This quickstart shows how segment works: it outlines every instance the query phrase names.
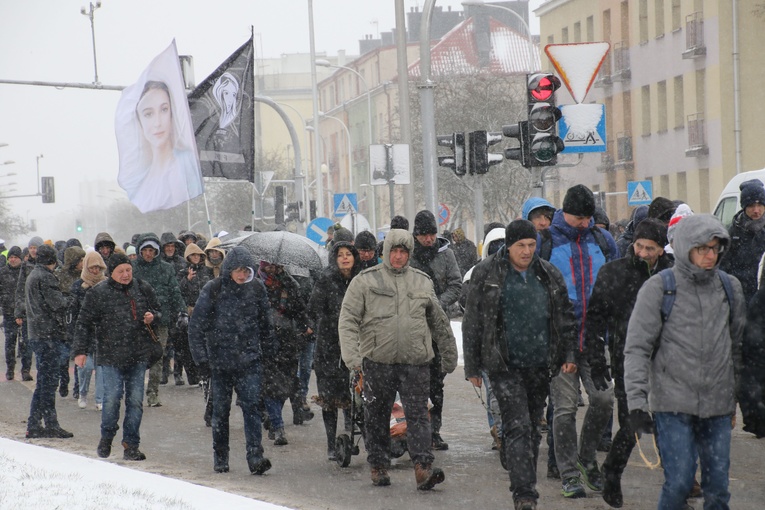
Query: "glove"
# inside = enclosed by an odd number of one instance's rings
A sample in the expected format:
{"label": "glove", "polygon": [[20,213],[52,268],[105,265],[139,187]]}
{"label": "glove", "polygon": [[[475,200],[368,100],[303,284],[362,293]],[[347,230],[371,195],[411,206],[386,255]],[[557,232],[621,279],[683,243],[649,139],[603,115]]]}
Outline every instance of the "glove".
{"label": "glove", "polygon": [[591,365],[591,377],[594,387],[599,391],[604,391],[608,389],[611,379],[607,365]]}
{"label": "glove", "polygon": [[643,434],[641,433],[654,434],[654,423],[649,413],[641,410],[631,410],[629,416],[629,424],[632,432],[637,434],[639,438]]}
{"label": "glove", "polygon": [[189,318],[188,314],[184,312],[180,312],[177,319],[176,323],[176,327],[179,329],[183,329],[188,327],[189,322]]}
{"label": "glove", "polygon": [[197,370],[200,377],[204,379],[209,380],[211,376],[211,370],[208,362],[202,362],[197,365]]}

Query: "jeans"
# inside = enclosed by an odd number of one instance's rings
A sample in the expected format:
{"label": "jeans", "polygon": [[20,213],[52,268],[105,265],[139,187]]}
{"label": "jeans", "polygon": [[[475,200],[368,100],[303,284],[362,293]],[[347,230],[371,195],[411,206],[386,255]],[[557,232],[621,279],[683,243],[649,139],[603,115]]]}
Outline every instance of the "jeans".
{"label": "jeans", "polygon": [[657,432],[658,445],[661,455],[665,479],[657,505],[660,510],[672,510],[684,508],[686,498],[692,487],[696,468],[696,452],[701,465],[701,482],[705,510],[729,510],[730,493],[728,488],[729,480],[731,429],[731,415],[726,415],[706,418],[680,413],[657,412],[654,416]]}
{"label": "jeans", "polygon": [[[161,379],[163,367],[163,358],[157,361],[153,366],[149,367],[149,379],[146,391],[147,396],[154,398],[158,398],[159,384]],[[156,331],[157,337],[161,344],[164,350],[166,348],[168,337],[168,326],[157,326]]]}
{"label": "jeans", "polygon": [[278,397],[265,397],[263,400],[266,412],[270,422],[270,430],[276,430],[284,427],[284,423],[282,415],[283,406],[286,400]]}
{"label": "jeans", "polygon": [[299,394],[302,400],[306,400],[313,363],[316,341],[307,341],[305,346],[299,354],[299,368],[298,372],[299,386]]}
{"label": "jeans", "polygon": [[531,498],[537,500],[539,495],[535,487],[537,479],[536,469],[541,437],[538,425],[542,415],[548,390],[548,368],[509,368],[507,373],[490,374],[492,389],[499,403],[502,416],[502,442],[503,446],[501,454],[505,455],[510,477],[514,500]]}
{"label": "jeans", "polygon": [[485,388],[487,411],[487,416],[489,427],[492,428],[496,425],[498,434],[501,434],[502,421],[501,420],[501,413],[497,399],[492,391],[491,383],[488,374],[482,370],[481,374],[483,383]]}
{"label": "jeans", "polygon": [[258,405],[260,398],[262,383],[262,370],[259,364],[244,370],[236,372],[216,370],[212,371],[211,383],[214,397],[213,401],[212,422],[213,450],[217,453],[227,453],[229,449],[229,420],[233,390],[236,390],[239,405],[243,413],[247,458],[250,462],[259,460],[263,458],[261,419],[261,414]]}
{"label": "jeans", "polygon": [[69,369],[70,367],[70,346],[67,344],[63,344],[63,349],[61,353],[59,375],[60,386],[67,388],[70,381]]}
{"label": "jeans", "polygon": [[95,369],[96,386],[95,397],[95,404],[103,404],[103,372],[101,366],[94,367],[94,361],[92,356],[88,354],[85,364],[83,368],[77,368],[80,385],[80,397],[87,399],[89,392],[90,383],[92,374]]}
{"label": "jeans", "polygon": [[[599,391],[594,387],[590,373],[590,368],[586,361],[580,360],[575,374],[559,372],[551,381],[551,391],[554,409],[554,420],[553,427],[556,459],[562,480],[580,475],[577,466],[577,450],[579,459],[588,465],[596,460],[596,449],[604,429],[613,411],[613,388],[610,387],[604,391]],[[579,448],[577,449],[576,416],[578,405],[578,389],[580,378],[589,399],[589,405],[583,421]]]}
{"label": "jeans", "polygon": [[40,423],[43,419],[47,428],[59,426],[55,405],[55,392],[58,387],[62,355],[64,351],[64,344],[57,340],[43,340],[33,339],[29,343],[37,359],[37,369],[36,386],[32,399],[27,427],[29,430],[41,427]]}
{"label": "jeans", "polygon": [[101,438],[111,443],[119,428],[118,424],[121,400],[124,394],[125,400],[125,415],[123,423],[123,442],[131,446],[139,447],[140,441],[140,435],[139,431],[143,412],[143,395],[145,374],[147,367],[145,362],[140,362],[126,367],[100,366],[103,376],[103,403],[101,427]]}
{"label": "jeans", "polygon": [[365,444],[368,452],[367,462],[374,467],[389,467],[391,456],[390,428],[391,412],[397,391],[400,395],[407,423],[407,445],[411,460],[415,463],[426,465],[432,464],[434,457],[431,451],[431,432],[427,407],[430,372],[429,365],[386,364],[378,363],[365,359],[363,363],[364,391]]}

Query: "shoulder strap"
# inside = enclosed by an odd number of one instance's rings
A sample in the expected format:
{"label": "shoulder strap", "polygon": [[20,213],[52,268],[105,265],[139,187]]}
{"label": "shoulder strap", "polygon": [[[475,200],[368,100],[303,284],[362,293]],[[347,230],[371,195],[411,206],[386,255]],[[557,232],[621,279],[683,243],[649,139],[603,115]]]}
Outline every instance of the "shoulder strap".
{"label": "shoulder strap", "polygon": [[670,268],[667,268],[659,272],[662,279],[663,287],[663,296],[661,310],[662,323],[665,323],[668,319],[671,313],[674,304],[676,293],[676,282],[674,276],[674,274]]}
{"label": "shoulder strap", "polygon": [[602,231],[597,226],[593,226],[591,229],[597,243],[607,261],[611,258],[611,250],[609,245]]}
{"label": "shoulder strap", "polygon": [[735,301],[733,289],[730,277],[727,273],[721,270],[718,270],[718,274],[722,283],[726,296],[729,306],[729,325],[733,319],[733,314]]}
{"label": "shoulder strap", "polygon": [[552,237],[551,232],[547,229],[542,229],[539,233],[541,240],[540,255],[539,253],[540,258],[544,260],[549,261],[551,257],[552,247]]}

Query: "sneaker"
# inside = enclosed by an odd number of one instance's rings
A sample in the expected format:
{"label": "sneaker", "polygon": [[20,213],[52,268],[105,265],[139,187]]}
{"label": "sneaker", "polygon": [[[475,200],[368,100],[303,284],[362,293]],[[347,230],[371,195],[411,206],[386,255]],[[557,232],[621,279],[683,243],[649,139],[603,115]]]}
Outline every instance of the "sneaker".
{"label": "sneaker", "polygon": [[572,477],[567,479],[562,482],[562,488],[561,493],[564,497],[569,498],[582,498],[586,497],[586,493],[584,487],[580,481],[579,477]]}
{"label": "sneaker", "polygon": [[603,490],[603,478],[600,469],[598,468],[597,461],[593,461],[592,463],[585,463],[580,459],[577,463],[577,468],[582,475],[582,478],[585,484],[593,491],[600,492]]}
{"label": "sneaker", "polygon": [[33,381],[33,377],[31,376],[29,371],[28,370],[26,371],[22,371],[22,380],[26,382]]}
{"label": "sneaker", "polygon": [[124,449],[123,459],[133,461],[142,461],[146,459],[146,456],[139,449],[137,445],[129,445],[124,442],[122,444],[125,450]]}
{"label": "sneaker", "polygon": [[252,475],[261,475],[268,471],[272,466],[268,458],[261,458],[260,459],[251,461],[248,458],[248,466]]}
{"label": "sneaker", "polygon": [[157,395],[148,395],[147,399],[147,403],[148,407],[161,407],[162,405]]}
{"label": "sneaker", "polygon": [[78,400],[78,404],[79,408],[84,409],[87,407],[87,397],[83,396],[81,396]]}
{"label": "sneaker", "polygon": [[536,501],[532,499],[522,499],[514,501],[514,510],[536,510],[537,506]]}
{"label": "sneaker", "polygon": [[390,486],[390,478],[386,468],[382,467],[373,468],[371,470],[371,478],[373,485],[378,486]]}
{"label": "sneaker", "polygon": [[101,403],[96,403],[96,405],[95,406],[97,411],[102,411],[103,407],[103,404]]}
{"label": "sneaker", "polygon": [[44,430],[44,437],[51,438],[59,438],[64,439],[71,438],[75,435],[70,432],[65,430],[58,425],[50,427],[46,427]]}
{"label": "sneaker", "polygon": [[549,465],[548,467],[547,474],[547,478],[550,479],[560,480],[561,478],[559,470],[557,466],[558,465]]}
{"label": "sneaker", "polygon": [[432,449],[441,451],[448,450],[449,446],[442,438],[439,433],[435,432],[432,435]]}
{"label": "sneaker", "polygon": [[98,457],[103,458],[108,458],[110,455],[112,446],[112,442],[102,437],[97,447],[97,453]]}

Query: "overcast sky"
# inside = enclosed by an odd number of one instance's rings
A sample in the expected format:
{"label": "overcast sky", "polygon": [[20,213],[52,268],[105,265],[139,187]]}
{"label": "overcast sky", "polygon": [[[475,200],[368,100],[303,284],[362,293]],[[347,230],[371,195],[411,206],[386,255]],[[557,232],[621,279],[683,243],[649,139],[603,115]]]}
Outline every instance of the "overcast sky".
{"label": "overcast sky", "polygon": [[[214,70],[227,56],[248,39],[253,25],[257,57],[275,57],[285,53],[307,53],[310,48],[308,25],[308,0],[103,0],[101,8],[94,12],[99,81],[106,85],[127,85],[135,82],[145,66],[175,38],[179,53],[193,56],[197,83]],[[17,194],[36,193],[35,172],[36,156],[40,155],[40,174],[56,177],[57,204],[43,206],[39,198],[10,200],[15,212],[25,217],[43,218],[54,213],[75,213],[78,206],[78,181],[100,177],[113,181],[116,190],[117,156],[114,129],[114,114],[119,92],[0,84],[0,145],[0,163],[12,159],[16,164],[0,166],[0,189],[8,189],[7,183],[16,181]],[[79,12],[84,0],[1,0],[0,9],[0,79],[90,83],[94,80],[93,53],[89,18]],[[350,55],[358,53],[358,40],[370,33],[374,36],[395,26],[394,0],[313,0],[316,50],[333,55],[342,48]],[[436,5],[461,10],[460,0],[439,0]],[[405,0],[406,10],[424,5],[422,0]],[[538,33],[538,23],[532,12],[531,32]],[[54,237],[56,232],[39,232],[45,237]],[[17,172],[17,176],[1,177],[9,172]],[[531,1],[532,9],[543,2]],[[56,237],[68,237],[73,231]]]}

